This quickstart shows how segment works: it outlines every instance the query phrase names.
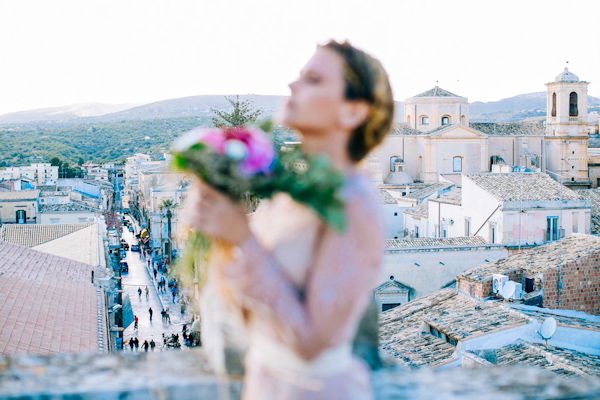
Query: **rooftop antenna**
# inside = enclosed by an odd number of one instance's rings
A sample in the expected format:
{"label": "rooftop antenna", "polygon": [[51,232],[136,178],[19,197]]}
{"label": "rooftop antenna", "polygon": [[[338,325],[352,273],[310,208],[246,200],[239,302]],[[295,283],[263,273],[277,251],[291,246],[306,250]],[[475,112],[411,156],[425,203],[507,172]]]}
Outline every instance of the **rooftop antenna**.
{"label": "rooftop antenna", "polygon": [[551,338],[554,334],[556,330],[557,324],[556,319],[552,317],[548,317],[542,324],[539,331],[536,331],[545,342],[546,346],[547,345],[547,341],[551,339]]}

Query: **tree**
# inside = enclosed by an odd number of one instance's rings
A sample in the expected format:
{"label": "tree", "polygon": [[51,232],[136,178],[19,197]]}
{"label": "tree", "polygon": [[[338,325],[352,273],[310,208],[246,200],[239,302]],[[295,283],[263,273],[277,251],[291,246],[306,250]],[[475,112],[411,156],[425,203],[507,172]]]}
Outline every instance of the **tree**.
{"label": "tree", "polygon": [[262,111],[254,109],[250,100],[242,101],[239,100],[239,95],[236,95],[235,98],[227,96],[225,98],[233,107],[233,111],[229,112],[222,110],[218,110],[211,108],[211,110],[216,116],[212,118],[212,122],[215,127],[230,127],[241,126],[246,124],[255,122],[262,113]]}
{"label": "tree", "polygon": [[60,159],[58,157],[54,157],[49,160],[51,161],[49,161],[52,166],[56,166],[60,167],[62,163]]}

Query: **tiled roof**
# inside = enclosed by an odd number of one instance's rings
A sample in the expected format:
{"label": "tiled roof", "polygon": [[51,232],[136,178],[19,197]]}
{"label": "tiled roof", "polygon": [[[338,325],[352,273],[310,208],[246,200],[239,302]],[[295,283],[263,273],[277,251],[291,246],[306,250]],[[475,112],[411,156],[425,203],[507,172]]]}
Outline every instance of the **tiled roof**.
{"label": "tiled roof", "polygon": [[425,135],[426,133],[415,129],[410,126],[406,123],[397,123],[393,124],[392,129],[389,134],[390,135]]}
{"label": "tiled roof", "polygon": [[562,185],[546,174],[542,173],[516,172],[510,173],[483,173],[466,175],[467,178],[499,200],[509,202],[520,201],[538,201],[561,200],[580,200],[580,197],[572,190]]}
{"label": "tiled roof", "polygon": [[545,129],[542,123],[514,122],[516,123],[469,123],[470,127],[476,130],[491,136],[541,136],[545,134]]}
{"label": "tiled roof", "polygon": [[403,212],[405,214],[420,218],[428,218],[428,202],[426,201],[414,207],[409,208]]}
{"label": "tiled roof", "polygon": [[379,317],[380,327],[380,344],[383,350],[392,356],[401,364],[414,367],[436,367],[449,362],[456,347],[444,340],[428,333],[422,333],[423,322],[443,333],[457,342],[470,337],[528,323],[529,318],[513,310],[503,306],[498,302],[480,302],[464,295],[457,294],[455,289],[443,289],[430,295],[414,300],[385,312],[381,313]]}
{"label": "tiled roof", "polygon": [[[98,237],[98,223],[93,223],[88,226],[66,235],[31,248],[34,250],[55,255],[92,265],[96,265],[103,264],[99,257],[104,257],[101,242]],[[100,243],[101,248],[98,247]]]}
{"label": "tiled roof", "polygon": [[433,201],[444,203],[448,204],[461,205],[462,193],[461,189],[456,189],[449,192],[443,194],[438,198],[430,199]]}
{"label": "tiled roof", "polygon": [[441,238],[414,238],[392,239],[386,240],[386,248],[390,249],[395,248],[409,248],[432,247],[464,246],[472,246],[485,245],[486,243],[482,237],[476,236],[471,237],[463,237]]}
{"label": "tiled roof", "polygon": [[391,195],[389,193],[387,190],[379,190],[379,193],[380,199],[383,203],[384,204],[397,204],[397,202],[395,198]]}
{"label": "tiled roof", "polygon": [[431,185],[421,189],[413,191],[406,195],[405,198],[414,199],[420,199],[425,198],[437,192],[448,188],[455,185],[450,182],[438,182]]}
{"label": "tiled roof", "polygon": [[435,87],[431,89],[414,96],[412,97],[462,97],[436,86]]}
{"label": "tiled roof", "polygon": [[40,213],[49,212],[93,212],[98,210],[87,203],[73,200],[68,203],[60,204],[40,205],[39,210]]}
{"label": "tiled roof", "polygon": [[518,269],[523,271],[530,276],[535,276],[547,270],[554,268],[559,264],[559,258],[561,263],[568,263],[576,260],[580,255],[592,253],[600,252],[600,237],[590,235],[578,234],[573,235],[541,246],[526,250],[521,253],[508,256],[489,263],[484,264],[460,274],[457,278],[475,281],[484,281],[492,279],[492,274],[505,274],[510,271]]}
{"label": "tiled roof", "polygon": [[557,374],[568,378],[573,376],[584,375],[592,376],[600,374],[600,356],[578,352],[573,350],[560,348],[553,346],[526,342],[522,340],[518,340],[517,342],[497,349],[479,350],[469,350],[468,352],[483,358],[487,361],[497,365],[509,365],[516,364],[531,365],[546,369]]}
{"label": "tiled roof", "polygon": [[[533,323],[539,323],[551,316],[555,318],[559,326],[590,330],[600,331],[599,318],[564,316],[557,315],[550,310],[534,307],[516,308],[508,303],[497,301],[482,302],[462,294],[457,294],[455,289],[443,289],[429,295],[384,312],[379,315],[381,349],[401,364],[414,367],[438,367],[454,360],[453,354],[458,348],[447,341],[430,333],[427,325],[457,342],[479,336]],[[600,369],[600,356],[581,353],[576,351],[524,342],[517,339],[513,344],[490,350],[479,350],[471,352],[485,359],[496,357],[497,364],[512,363],[537,365],[541,361],[540,354],[548,360],[556,360],[556,365],[539,365],[555,373],[568,376],[565,370],[581,374],[599,375]],[[501,335],[498,342],[507,339]],[[490,338],[491,348],[495,340]]]}
{"label": "tiled roof", "polygon": [[37,200],[39,196],[39,190],[21,190],[19,191],[0,191],[0,201],[5,200]]}
{"label": "tiled roof", "polygon": [[94,223],[83,223],[79,224],[5,224],[0,227],[0,241],[4,241],[26,247],[33,247],[56,239],[92,225]]}
{"label": "tiled roof", "polygon": [[98,306],[96,286],[89,281],[93,266],[37,251],[24,247],[0,241],[0,317],[0,354],[10,355],[27,353],[40,355],[88,351],[98,351]]}
{"label": "tiled roof", "polygon": [[591,219],[592,226],[591,227],[591,233],[596,234],[600,234],[600,189],[596,188],[596,189],[579,190],[575,192],[586,200],[590,200],[592,204]]}

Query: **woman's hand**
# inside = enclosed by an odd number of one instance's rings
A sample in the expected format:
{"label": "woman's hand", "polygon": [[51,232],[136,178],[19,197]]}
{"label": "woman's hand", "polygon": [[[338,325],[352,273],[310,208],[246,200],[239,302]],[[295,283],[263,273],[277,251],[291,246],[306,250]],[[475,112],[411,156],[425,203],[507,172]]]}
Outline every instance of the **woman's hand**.
{"label": "woman's hand", "polygon": [[183,215],[184,223],[210,237],[237,245],[242,243],[250,237],[251,233],[249,228],[245,210],[240,203],[238,203],[207,185],[199,180],[194,179],[190,187],[188,196],[185,202],[185,210]]}

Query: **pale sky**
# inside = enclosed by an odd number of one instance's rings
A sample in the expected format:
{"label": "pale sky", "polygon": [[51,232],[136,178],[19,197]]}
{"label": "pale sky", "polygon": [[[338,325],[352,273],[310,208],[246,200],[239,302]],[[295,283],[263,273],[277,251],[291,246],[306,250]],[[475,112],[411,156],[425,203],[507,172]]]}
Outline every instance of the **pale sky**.
{"label": "pale sky", "polygon": [[600,98],[600,1],[596,0],[429,0],[160,0],[0,0],[0,114],[22,110],[89,102],[138,104],[179,97],[209,94],[289,94],[287,85],[314,51],[315,45],[331,38],[348,40],[380,59],[390,76],[395,99],[402,100],[438,85],[472,101],[492,101],[524,93],[545,91],[544,83],[550,82],[568,64],[571,71],[590,83],[589,94]]}

